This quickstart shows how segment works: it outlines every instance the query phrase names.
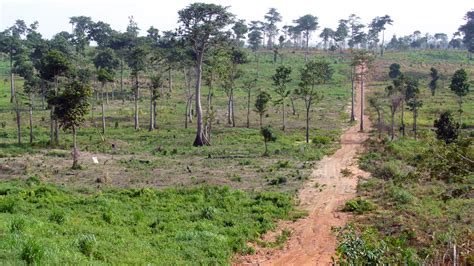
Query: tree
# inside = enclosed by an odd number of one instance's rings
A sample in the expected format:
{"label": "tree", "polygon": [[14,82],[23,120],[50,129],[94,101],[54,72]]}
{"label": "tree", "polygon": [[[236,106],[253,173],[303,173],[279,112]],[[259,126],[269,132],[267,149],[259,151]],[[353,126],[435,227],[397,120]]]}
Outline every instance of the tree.
{"label": "tree", "polygon": [[449,144],[455,141],[458,137],[459,131],[459,127],[460,127],[459,123],[455,122],[451,112],[447,111],[446,111],[441,114],[439,118],[434,121],[434,125],[437,139],[445,141],[446,144]]}
{"label": "tree", "polygon": [[462,97],[466,96],[468,94],[470,85],[468,79],[467,72],[463,69],[458,69],[454,74],[451,80],[450,88],[459,98],[458,102],[459,106],[459,125],[462,125]]}
{"label": "tree", "polygon": [[260,91],[256,98],[255,107],[255,113],[256,111],[259,115],[260,120],[260,128],[262,128],[263,124],[263,117],[266,112],[267,112],[268,108],[268,103],[271,99],[271,97],[268,93],[264,91]]}
{"label": "tree", "polygon": [[330,64],[324,61],[317,62],[315,61],[309,61],[300,71],[301,76],[300,78],[299,89],[295,92],[305,101],[306,117],[306,143],[309,143],[309,128],[310,112],[313,105],[321,101],[323,97],[317,90],[316,86],[324,84],[328,82],[332,77],[333,71],[330,66]]}
{"label": "tree", "polygon": [[395,136],[394,123],[395,125],[395,114],[402,101],[403,97],[399,96],[397,92],[398,92],[398,89],[393,85],[389,85],[386,89],[387,93],[390,98],[390,103],[391,123],[391,140],[394,140]]}
{"label": "tree", "polygon": [[148,47],[141,43],[137,43],[132,46],[127,58],[128,65],[131,70],[131,74],[134,79],[135,84],[133,89],[134,93],[134,126],[135,130],[140,130],[139,121],[139,111],[138,107],[139,91],[139,77],[140,73],[146,69],[147,61],[147,57],[149,53]]}
{"label": "tree", "polygon": [[94,24],[91,18],[92,17],[82,16],[75,16],[70,18],[70,24],[72,24],[73,30],[73,43],[76,47],[76,52],[84,57],[85,53],[85,47],[89,45],[89,32],[91,28],[92,25]]}
{"label": "tree", "polygon": [[260,30],[254,29],[248,35],[248,41],[251,49],[254,53],[256,64],[257,64],[256,69],[256,79],[258,79],[259,75],[259,63],[258,54],[257,52],[260,47],[262,40],[262,34]]}
{"label": "tree", "polygon": [[431,67],[430,71],[430,75],[431,79],[429,83],[429,87],[432,93],[432,96],[435,96],[435,94],[437,87],[438,87],[437,82],[438,81],[440,77],[436,68],[432,67]]}
{"label": "tree", "polygon": [[384,50],[384,33],[386,29],[386,25],[392,25],[393,21],[389,15],[386,15],[382,17],[377,17],[373,19],[369,26],[369,35],[375,36],[374,37],[375,47],[376,49],[379,39],[379,35],[381,31],[382,33],[382,42],[380,48],[380,52],[381,56],[383,56]]}
{"label": "tree", "polygon": [[350,38],[348,43],[350,48],[353,48],[358,46],[361,42],[361,38],[363,33],[362,30],[365,26],[360,22],[360,17],[354,14],[351,14],[348,19],[347,22],[350,32]]}
{"label": "tree", "polygon": [[371,97],[368,102],[371,107],[374,108],[377,114],[377,122],[378,138],[381,139],[382,131],[382,117],[383,107],[382,103],[380,99],[376,97]]}
{"label": "tree", "polygon": [[72,168],[75,169],[79,168],[78,161],[78,151],[76,137],[77,131],[83,122],[88,111],[89,105],[88,99],[91,95],[91,88],[78,81],[72,81],[66,85],[64,91],[60,94],[54,97],[49,100],[50,104],[57,107],[54,110],[54,114],[58,119],[60,126],[64,131],[69,129],[72,131],[73,139],[73,163]]}
{"label": "tree", "polygon": [[261,135],[263,136],[265,147],[265,151],[263,155],[264,156],[268,156],[268,150],[267,143],[276,141],[276,137],[271,126],[266,126],[262,128],[261,129]]}
{"label": "tree", "polygon": [[[120,64],[120,60],[118,59],[116,54],[113,49],[105,47],[99,49],[98,53],[94,56],[93,61],[94,65],[98,71],[98,69],[103,69],[107,71],[111,76],[112,80],[107,82],[114,82],[114,76],[115,70],[119,68]],[[112,88],[112,99],[114,99],[115,93],[115,92]],[[107,100],[108,98],[108,92],[106,92],[107,96]]]}
{"label": "tree", "polygon": [[469,58],[472,59],[472,55],[474,52],[474,10],[467,12],[464,18],[466,22],[467,23],[459,27],[459,32],[462,32],[464,36],[463,37],[463,42],[467,49],[469,53]]}
{"label": "tree", "polygon": [[389,76],[391,79],[395,79],[399,77],[402,73],[400,70],[401,66],[400,65],[396,63],[392,63],[389,67]]}
{"label": "tree", "polygon": [[234,33],[235,40],[238,47],[242,47],[244,44],[245,43],[240,41],[243,39],[245,39],[245,33],[246,35],[249,29],[245,23],[245,20],[238,20],[234,25],[232,28],[232,29]]}
{"label": "tree", "polygon": [[305,55],[305,62],[309,61],[308,60],[309,46],[309,42],[310,34],[318,28],[318,18],[312,15],[308,14],[296,19],[295,22],[296,23],[298,28],[302,31],[305,38],[305,44],[306,48]]}
{"label": "tree", "polygon": [[285,113],[286,101],[285,103],[286,98],[290,95],[291,91],[287,88],[287,84],[292,81],[291,77],[291,73],[292,71],[291,67],[282,65],[276,69],[276,73],[272,76],[273,85],[275,86],[275,91],[278,95],[280,97],[276,102],[276,104],[281,104],[282,106],[282,130],[285,131],[286,129],[286,123],[285,119],[286,115]]}
{"label": "tree", "polygon": [[[364,130],[364,108],[365,94],[364,96],[365,88],[364,81],[366,80],[370,67],[370,65],[373,60],[373,56],[368,52],[364,50],[354,50],[352,59],[353,73],[353,78],[358,74],[360,81],[360,99],[361,103],[360,126],[360,131]],[[354,84],[353,80],[352,87],[352,95],[351,116],[351,120],[354,115],[354,100],[355,96],[354,89],[355,91]]]}
{"label": "tree", "polygon": [[242,76],[242,71],[238,67],[238,66],[249,62],[248,61],[246,54],[243,50],[239,49],[232,48],[229,54],[229,62],[228,66],[223,73],[224,74],[223,81],[224,79],[223,86],[228,96],[228,121],[234,128],[235,126],[234,98],[235,81]]}
{"label": "tree", "polygon": [[282,21],[282,17],[280,13],[275,9],[277,8],[270,8],[269,10],[264,17],[267,21],[267,23],[265,26],[266,30],[268,33],[268,43],[267,47],[268,49],[272,49],[274,45],[274,39],[278,32],[278,28],[276,24]]}
{"label": "tree", "polygon": [[423,103],[419,98],[419,84],[418,80],[411,78],[406,80],[406,96],[405,100],[410,109],[413,113],[413,129],[415,141],[417,138],[417,126],[418,110],[422,107]]}
{"label": "tree", "polygon": [[[68,59],[65,54],[60,51],[56,50],[50,50],[45,56],[42,60],[40,70],[39,68],[40,75],[42,79],[54,82],[54,88],[53,97],[58,95],[59,91],[59,77],[65,74],[72,69],[71,65]],[[59,142],[59,125],[56,117],[55,116],[55,105],[50,104],[51,110],[51,117],[50,140],[51,144],[55,143],[58,144]]]}
{"label": "tree", "polygon": [[153,131],[156,127],[156,117],[157,113],[156,108],[157,104],[157,100],[161,95],[159,88],[163,88],[163,82],[162,75],[158,73],[150,77],[151,84],[150,85],[150,118],[149,131]]}
{"label": "tree", "polygon": [[319,37],[323,39],[324,45],[324,50],[326,50],[328,49],[327,45],[330,39],[333,38],[334,38],[335,32],[330,28],[324,28],[319,36]]}
{"label": "tree", "polygon": [[257,80],[255,79],[250,79],[252,80],[248,80],[244,81],[244,87],[247,92],[247,122],[246,124],[247,128],[250,128],[250,111],[251,95],[252,89],[256,86]]}
{"label": "tree", "polygon": [[105,114],[104,99],[104,88],[108,82],[113,82],[113,74],[108,71],[107,69],[103,68],[99,68],[97,72],[97,78],[98,80],[101,84],[100,95],[101,95],[100,99],[102,118],[102,134],[105,134],[106,128]]}
{"label": "tree", "polygon": [[233,22],[233,15],[227,11],[227,7],[223,7],[215,4],[194,3],[183,9],[178,12],[180,25],[180,31],[182,35],[192,47],[195,53],[196,65],[195,63],[196,77],[195,96],[196,101],[197,127],[196,137],[193,146],[199,146],[208,145],[209,142],[204,133],[203,125],[201,99],[202,67],[204,55],[208,48],[221,40],[223,36],[223,29]]}
{"label": "tree", "polygon": [[337,42],[340,49],[340,52],[342,52],[342,49],[345,49],[345,44],[349,29],[347,25],[348,21],[343,19],[342,19],[338,21],[340,22],[339,23],[335,33],[334,36],[335,41]]}

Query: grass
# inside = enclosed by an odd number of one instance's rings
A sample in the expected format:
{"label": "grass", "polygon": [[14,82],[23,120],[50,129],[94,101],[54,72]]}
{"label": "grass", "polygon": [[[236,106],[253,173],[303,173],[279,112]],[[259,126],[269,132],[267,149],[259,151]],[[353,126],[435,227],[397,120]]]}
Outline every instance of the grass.
{"label": "grass", "polygon": [[[0,230],[2,237],[0,244],[0,259],[3,264],[17,264],[39,262],[46,264],[150,264],[158,263],[189,264],[228,264],[234,253],[243,253],[248,252],[247,242],[255,240],[266,231],[275,228],[276,219],[292,219],[293,205],[291,196],[279,193],[264,192],[253,194],[224,187],[204,186],[193,188],[171,188],[163,190],[147,189],[108,189],[102,190],[82,189],[32,182],[29,186],[26,181],[14,180],[0,183],[0,201],[3,206],[6,202],[13,204],[13,208],[2,208],[0,214]],[[277,242],[282,243],[289,236],[285,235]]]}

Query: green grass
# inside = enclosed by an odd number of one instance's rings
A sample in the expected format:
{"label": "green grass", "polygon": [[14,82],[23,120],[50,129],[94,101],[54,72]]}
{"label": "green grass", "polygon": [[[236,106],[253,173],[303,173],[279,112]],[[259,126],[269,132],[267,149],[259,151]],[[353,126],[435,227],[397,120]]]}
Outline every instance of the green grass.
{"label": "green grass", "polygon": [[274,228],[276,219],[290,219],[293,212],[293,204],[290,195],[267,192],[252,194],[223,187],[204,186],[192,189],[182,188],[159,190],[149,188],[139,189],[129,189],[83,190],[34,182],[29,185],[23,181],[9,181],[0,183],[0,232],[2,236],[0,243],[0,261],[4,264],[20,264],[30,261],[46,264],[213,264],[221,265],[229,263],[233,254],[251,252],[246,242],[255,241],[262,233]]}

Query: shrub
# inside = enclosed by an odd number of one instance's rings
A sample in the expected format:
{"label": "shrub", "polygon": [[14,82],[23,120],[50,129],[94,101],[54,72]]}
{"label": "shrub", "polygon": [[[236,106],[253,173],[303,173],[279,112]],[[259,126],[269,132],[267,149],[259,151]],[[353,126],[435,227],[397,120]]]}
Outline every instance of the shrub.
{"label": "shrub", "polygon": [[64,212],[57,210],[53,210],[49,217],[49,221],[54,222],[60,225],[64,223],[66,220]]}
{"label": "shrub", "polygon": [[316,136],[312,139],[312,143],[316,145],[324,145],[328,144],[332,142],[331,138],[326,136]]}
{"label": "shrub", "polygon": [[17,206],[17,202],[14,198],[10,197],[4,197],[0,199],[0,213],[14,213],[16,210]]}
{"label": "shrub", "polygon": [[11,223],[10,226],[10,232],[15,233],[19,233],[23,231],[25,227],[25,220],[23,218],[19,217],[20,218],[14,218]]}
{"label": "shrub", "polygon": [[83,253],[85,256],[90,257],[92,256],[95,250],[97,243],[95,236],[96,235],[90,234],[86,234],[88,235],[83,235],[79,236],[77,243],[78,243],[78,247],[81,253]]}
{"label": "shrub", "polygon": [[270,180],[269,184],[272,185],[278,185],[283,184],[287,182],[287,178],[283,176],[278,176],[280,177],[275,178],[271,180]]}
{"label": "shrub", "polygon": [[21,259],[26,261],[28,265],[35,265],[40,264],[41,261],[44,255],[44,251],[43,247],[34,240],[32,239],[31,239],[26,242],[23,245],[21,253]]}
{"label": "shrub", "polygon": [[388,195],[395,203],[403,204],[412,203],[415,198],[410,192],[403,188],[395,185],[392,185],[387,189]]}
{"label": "shrub", "polygon": [[375,204],[368,200],[358,198],[356,199],[350,200],[346,202],[343,211],[349,212],[353,212],[357,214],[361,214],[370,211],[375,210],[376,207]]}

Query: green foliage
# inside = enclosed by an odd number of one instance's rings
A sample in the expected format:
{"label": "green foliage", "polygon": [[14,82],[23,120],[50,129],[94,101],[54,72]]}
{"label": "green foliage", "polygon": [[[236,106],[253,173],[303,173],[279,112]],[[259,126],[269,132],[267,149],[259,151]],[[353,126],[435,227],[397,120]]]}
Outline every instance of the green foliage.
{"label": "green foliage", "polygon": [[393,63],[389,66],[389,76],[391,79],[395,79],[399,77],[402,73],[400,70],[401,66],[399,65],[401,64]]}
{"label": "green foliage", "polygon": [[358,214],[363,214],[363,213],[375,210],[376,208],[375,204],[368,200],[360,198],[350,200],[346,202],[344,208],[341,210],[348,212],[352,212]]}
{"label": "green foliage", "polygon": [[275,91],[280,97],[282,99],[287,98],[290,93],[290,92],[287,88],[288,83],[292,81],[291,75],[292,71],[292,68],[288,66],[280,65],[282,66],[277,67],[276,72],[272,77],[273,84],[275,87]]}
{"label": "green foliage", "polygon": [[20,233],[24,231],[26,222],[24,218],[20,217],[16,217],[11,221],[10,228],[10,232],[15,233]]}
{"label": "green foliage", "polygon": [[438,83],[437,83],[440,77],[436,68],[432,67],[430,70],[430,75],[431,79],[429,83],[429,86],[432,93],[432,96],[435,96],[436,89],[438,88]]}
{"label": "green foliage", "polygon": [[434,125],[437,139],[442,140],[447,144],[451,143],[457,140],[459,133],[459,123],[455,122],[454,119],[449,111],[448,111],[441,113],[439,119],[434,120]]}
{"label": "green foliage", "polygon": [[43,246],[37,242],[33,239],[28,239],[23,245],[21,252],[21,259],[25,261],[26,261],[27,264],[32,265],[36,265],[40,264],[44,256],[45,252]]}
{"label": "green foliage", "polygon": [[51,213],[49,217],[49,221],[54,222],[60,225],[64,223],[66,220],[65,213],[63,211],[56,209],[54,209]]}
{"label": "green foliage", "polygon": [[329,137],[327,136],[322,136],[318,135],[318,136],[313,137],[312,142],[313,144],[318,145],[325,145],[330,143],[334,141]]}
{"label": "green foliage", "polygon": [[[272,192],[250,193],[223,187],[206,186],[191,188],[172,188],[161,190],[147,189],[105,189],[96,192],[90,191],[81,192],[65,187],[58,187],[49,185],[29,186],[23,181],[5,181],[0,186],[3,198],[23,197],[22,209],[18,209],[19,214],[0,213],[0,221],[17,220],[11,218],[28,216],[34,225],[27,228],[28,237],[36,241],[26,241],[24,234],[11,231],[11,223],[0,223],[4,234],[0,243],[1,262],[7,264],[13,264],[18,261],[20,251],[25,254],[20,257],[32,264],[39,262],[49,264],[125,263],[129,264],[172,263],[192,264],[197,261],[204,264],[229,264],[234,253],[252,253],[247,243],[258,239],[260,235],[271,229],[276,228],[276,219],[289,219],[293,208],[293,201],[290,195]],[[55,223],[49,222],[49,217],[43,213],[49,208],[68,214],[67,226],[58,227]],[[58,235],[49,233],[59,231]],[[79,252],[85,256],[77,256]]]}
{"label": "green foliage", "polygon": [[78,237],[77,242],[78,247],[81,253],[88,257],[91,257],[94,253],[96,249],[97,245],[97,241],[94,234],[86,234],[86,235],[82,235]]}
{"label": "green foliage", "polygon": [[449,85],[450,88],[457,96],[461,97],[466,96],[469,91],[470,84],[468,79],[467,72],[463,69],[458,69],[454,74],[451,80],[450,87]]}

